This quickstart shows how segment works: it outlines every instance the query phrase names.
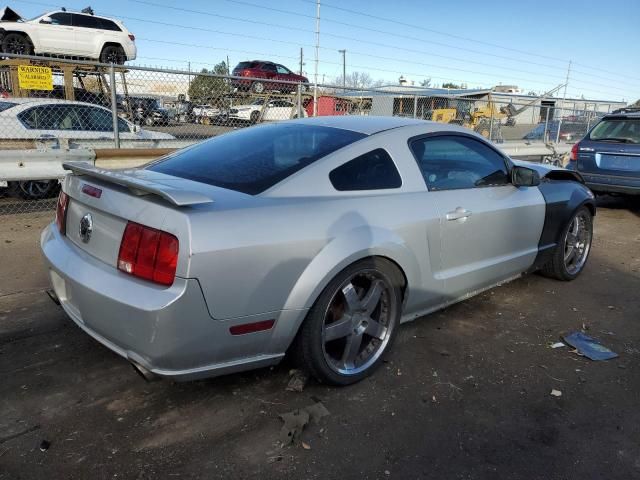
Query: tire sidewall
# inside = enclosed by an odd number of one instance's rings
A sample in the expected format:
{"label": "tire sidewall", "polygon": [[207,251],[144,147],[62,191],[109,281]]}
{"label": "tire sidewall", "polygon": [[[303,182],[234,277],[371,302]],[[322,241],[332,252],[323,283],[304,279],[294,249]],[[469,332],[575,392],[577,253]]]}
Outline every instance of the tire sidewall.
{"label": "tire sidewall", "polygon": [[[581,273],[586,265],[589,256],[591,252],[593,236],[593,216],[590,210],[585,205],[581,205],[572,215],[562,231],[561,238],[559,239],[557,257],[558,265],[561,275],[567,280],[572,280],[578,277]],[[587,257],[582,267],[575,273],[570,273],[567,269],[564,260],[565,245],[567,233],[574,219],[583,212],[586,212],[589,224],[589,250],[587,253]]]}
{"label": "tire sidewall", "polygon": [[[354,263],[335,276],[324,289],[311,309],[303,326],[306,331],[302,341],[309,342],[301,347],[306,350],[307,361],[313,363],[312,373],[319,381],[341,386],[352,384],[361,380],[373,373],[381,364],[385,355],[393,345],[399,326],[402,309],[402,276],[395,266],[389,262],[384,260],[369,258]],[[324,354],[322,338],[322,329],[324,325],[326,311],[338,288],[349,278],[356,273],[363,270],[375,270],[381,274],[387,283],[391,286],[391,300],[394,304],[395,313],[390,320],[391,335],[383,351],[372,365],[364,371],[351,375],[344,375],[337,372],[329,366]]]}

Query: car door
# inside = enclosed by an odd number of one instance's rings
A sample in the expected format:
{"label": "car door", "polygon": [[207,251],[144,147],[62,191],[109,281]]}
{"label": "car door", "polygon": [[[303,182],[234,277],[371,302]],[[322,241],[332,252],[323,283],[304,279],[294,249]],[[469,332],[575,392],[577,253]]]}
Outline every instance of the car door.
{"label": "car door", "polygon": [[91,56],[95,51],[94,44],[104,44],[104,32],[101,28],[100,22],[98,18],[89,15],[77,14],[72,14],[72,24],[75,37],[77,53],[82,56]]}
{"label": "car door", "polygon": [[486,142],[474,136],[463,134],[434,134],[411,140],[410,145],[421,170],[429,191],[429,196],[437,205],[440,217],[441,263],[437,276],[444,281],[444,293],[453,300],[482,288],[493,285],[528,269],[533,263],[538,252],[538,244],[545,219],[545,202],[537,187],[515,187],[510,182],[510,163],[505,157]]}
{"label": "car door", "polygon": [[72,25],[72,14],[65,12],[57,12],[49,15],[52,24],[44,23],[41,19],[37,29],[42,52],[62,54],[77,54],[79,48],[76,42],[74,29]]}

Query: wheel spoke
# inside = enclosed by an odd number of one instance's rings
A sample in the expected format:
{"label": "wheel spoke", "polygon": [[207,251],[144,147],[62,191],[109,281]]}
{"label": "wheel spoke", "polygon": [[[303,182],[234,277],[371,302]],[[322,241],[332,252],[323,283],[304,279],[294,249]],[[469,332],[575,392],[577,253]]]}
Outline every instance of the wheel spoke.
{"label": "wheel spoke", "polygon": [[345,349],[342,356],[341,363],[343,368],[350,369],[355,368],[355,360],[359,352],[360,347],[362,342],[363,334],[353,334],[347,338]]}
{"label": "wheel spoke", "polygon": [[384,339],[387,333],[387,328],[381,324],[369,318],[367,321],[367,326],[365,330],[365,333],[380,340]]}
{"label": "wheel spoke", "polygon": [[344,288],[343,286],[342,292],[345,298],[347,305],[348,311],[353,313],[359,310],[361,303],[355,288],[352,283],[348,283]]}
{"label": "wheel spoke", "polygon": [[324,340],[327,342],[331,341],[348,336],[349,334],[353,333],[352,317],[344,315],[341,319],[326,326],[324,334],[325,336]]}
{"label": "wheel spoke", "polygon": [[576,249],[572,246],[569,251],[565,254],[565,265],[568,265],[572,261],[576,254]]}
{"label": "wheel spoke", "polygon": [[362,307],[365,311],[369,317],[375,309],[378,304],[379,303],[384,286],[383,282],[380,280],[374,280],[371,285],[369,289],[360,303]]}

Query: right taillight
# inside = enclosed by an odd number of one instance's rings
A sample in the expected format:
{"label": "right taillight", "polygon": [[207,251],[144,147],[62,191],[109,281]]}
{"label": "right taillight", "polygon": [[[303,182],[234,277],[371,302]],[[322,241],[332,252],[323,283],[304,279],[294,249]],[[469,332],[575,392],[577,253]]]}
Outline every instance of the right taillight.
{"label": "right taillight", "polygon": [[66,216],[69,199],[68,195],[61,190],[57,202],[56,209],[55,222],[57,226],[59,231],[62,235],[66,235]]}
{"label": "right taillight", "polygon": [[131,275],[163,285],[169,286],[173,284],[177,265],[179,246],[178,239],[172,234],[129,221],[123,234],[118,257],[118,269]]}
{"label": "right taillight", "polygon": [[575,143],[571,149],[569,159],[571,161],[577,161],[577,156],[579,145],[578,143]]}

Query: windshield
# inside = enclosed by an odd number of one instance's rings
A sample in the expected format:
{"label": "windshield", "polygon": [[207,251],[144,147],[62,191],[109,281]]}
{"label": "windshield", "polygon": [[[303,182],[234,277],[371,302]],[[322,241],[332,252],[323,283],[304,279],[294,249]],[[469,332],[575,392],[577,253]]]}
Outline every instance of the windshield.
{"label": "windshield", "polygon": [[599,141],[614,141],[624,143],[640,143],[640,118],[623,118],[612,118],[603,120],[591,131],[589,139]]}
{"label": "windshield", "polygon": [[0,101],[0,112],[4,111],[16,105],[15,103],[8,102],[4,102]]}
{"label": "windshield", "polygon": [[264,103],[264,99],[259,99],[252,102],[252,105],[262,105]]}
{"label": "windshield", "polygon": [[365,137],[362,133],[328,127],[293,124],[277,124],[249,128],[218,136],[171,155],[149,165],[147,169],[166,174],[254,195],[266,190],[296,172],[334,151]]}

